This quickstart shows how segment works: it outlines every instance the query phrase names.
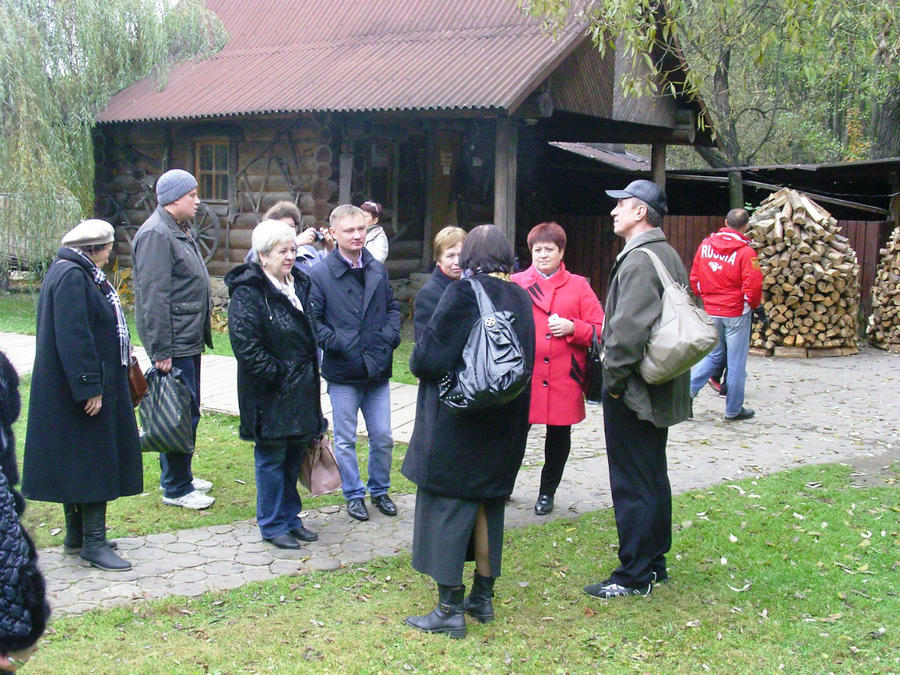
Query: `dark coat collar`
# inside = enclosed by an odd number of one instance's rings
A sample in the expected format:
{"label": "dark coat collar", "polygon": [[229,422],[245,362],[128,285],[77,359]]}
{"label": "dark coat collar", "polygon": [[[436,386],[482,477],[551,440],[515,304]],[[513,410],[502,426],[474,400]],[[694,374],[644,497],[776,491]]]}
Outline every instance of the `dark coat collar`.
{"label": "dark coat collar", "polygon": [[58,250],[57,255],[59,259],[74,263],[76,264],[90,274],[93,273],[92,265],[69,247],[64,246]]}
{"label": "dark coat collar", "polygon": [[[276,288],[265,274],[259,264],[251,262],[242,264],[228,272],[224,277],[224,281],[229,290],[230,296],[237,287],[244,285],[254,286],[260,289],[272,299],[283,299],[289,303],[286,296]],[[295,291],[300,299],[305,302],[311,282],[306,275],[295,268],[292,271]]]}

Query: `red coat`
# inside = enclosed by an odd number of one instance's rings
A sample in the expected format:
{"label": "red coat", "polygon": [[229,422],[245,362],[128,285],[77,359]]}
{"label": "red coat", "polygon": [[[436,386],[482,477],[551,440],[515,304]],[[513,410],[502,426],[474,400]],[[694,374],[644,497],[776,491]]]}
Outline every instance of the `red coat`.
{"label": "red coat", "polygon": [[705,311],[710,315],[722,317],[735,317],[744,314],[745,302],[754,310],[761,304],[762,278],[756,253],[746,238],[739,231],[724,227],[703,240],[694,257],[690,277],[692,291],[702,298]]}
{"label": "red coat", "polygon": [[[526,290],[531,298],[535,328],[535,360],[533,373],[529,424],[573,425],[585,418],[585,411],[582,382],[587,350],[592,338],[592,326],[596,328],[598,339],[602,329],[604,314],[598,298],[584,277],[572,274],[561,263],[558,271],[547,280],[531,266],[523,272],[512,275],[511,280]],[[548,317],[554,313],[575,323],[574,334],[562,338],[553,337],[548,328]]]}

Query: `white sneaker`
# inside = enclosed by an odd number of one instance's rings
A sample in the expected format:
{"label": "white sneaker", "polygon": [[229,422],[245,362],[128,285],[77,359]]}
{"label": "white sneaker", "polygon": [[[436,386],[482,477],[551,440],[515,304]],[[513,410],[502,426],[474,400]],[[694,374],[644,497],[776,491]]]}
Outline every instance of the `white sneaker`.
{"label": "white sneaker", "polygon": [[189,509],[200,510],[210,507],[215,501],[215,499],[197,490],[192,491],[180,497],[174,498],[162,497],[162,503],[170,505],[177,506]]}
{"label": "white sneaker", "polygon": [[[197,491],[205,493],[212,489],[213,485],[210,481],[200,478],[195,477],[192,481],[192,487]],[[163,490],[163,486],[162,485],[158,486],[158,490]]]}
{"label": "white sneaker", "polygon": [[192,485],[194,490],[205,493],[209,491],[214,486],[210,481],[200,478],[195,477],[192,481]]}

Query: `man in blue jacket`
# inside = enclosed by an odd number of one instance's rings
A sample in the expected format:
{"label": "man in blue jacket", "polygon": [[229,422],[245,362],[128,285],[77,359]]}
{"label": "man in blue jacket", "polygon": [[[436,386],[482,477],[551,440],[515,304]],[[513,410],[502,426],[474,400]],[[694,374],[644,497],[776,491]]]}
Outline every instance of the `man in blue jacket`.
{"label": "man in blue jacket", "polygon": [[349,516],[365,522],[369,516],[364,500],[366,489],[360,477],[356,453],[356,431],[358,412],[362,410],[369,436],[368,489],[372,502],[384,515],[394,516],[398,511],[388,495],[393,442],[391,429],[389,379],[392,373],[392,353],[400,343],[401,313],[390,288],[386,268],[364,248],[366,229],[363,211],[353,205],[345,204],[335,208],[330,215],[329,224],[336,246],[323,262],[309,270],[312,283],[310,298],[311,312],[315,322],[318,344],[323,351],[322,374],[327,383],[332,406],[336,458],[340,470]]}

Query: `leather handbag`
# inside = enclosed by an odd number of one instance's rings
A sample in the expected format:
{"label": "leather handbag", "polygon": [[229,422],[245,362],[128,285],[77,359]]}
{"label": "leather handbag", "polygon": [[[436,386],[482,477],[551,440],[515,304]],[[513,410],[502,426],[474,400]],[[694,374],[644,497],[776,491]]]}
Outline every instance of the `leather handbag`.
{"label": "leather handbag", "polygon": [[474,411],[506,404],[519,396],[530,383],[531,372],[514,329],[516,316],[510,311],[497,311],[481,284],[476,278],[467,279],[474,291],[478,304],[479,318],[470,329],[459,363],[445,373],[438,384],[439,400],[456,412]]}
{"label": "leather handbag", "polygon": [[148,392],[148,384],[137,358],[132,355],[130,364],[128,370],[128,375],[130,394],[133,406],[137,407],[143,398]]}
{"label": "leather handbag", "polygon": [[326,432],[317,439],[310,442],[300,464],[299,481],[312,495],[319,495],[331,492],[341,487],[342,481],[330,438]]}
{"label": "leather handbag", "polygon": [[653,251],[643,247],[637,249],[650,257],[663,288],[662,299],[662,311],[652,327],[651,332],[639,370],[641,377],[649,384],[658,385],[666,382],[687,371],[715,348],[718,341],[718,333],[712,319],[694,303],[686,288],[675,282],[659,258]]}
{"label": "leather handbag", "polygon": [[596,404],[600,404],[602,400],[602,363],[600,346],[596,331],[596,327],[592,326],[592,339],[587,351],[587,355],[584,379],[584,388],[585,398],[588,403]]}

